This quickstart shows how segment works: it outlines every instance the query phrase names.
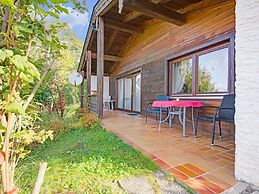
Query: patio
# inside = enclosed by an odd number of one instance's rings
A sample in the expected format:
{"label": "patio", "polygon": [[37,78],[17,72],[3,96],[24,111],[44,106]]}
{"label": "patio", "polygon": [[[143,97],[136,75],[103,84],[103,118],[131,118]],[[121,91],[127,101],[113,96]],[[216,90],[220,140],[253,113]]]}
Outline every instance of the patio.
{"label": "patio", "polygon": [[148,124],[145,124],[145,119],[141,116],[129,116],[126,112],[116,111],[111,112],[105,112],[104,118],[102,120],[104,127],[116,134],[125,142],[131,145],[156,162],[161,168],[165,169],[178,179],[180,181],[188,185],[199,193],[221,193],[234,185],[237,181],[234,177],[234,155],[235,153],[234,134],[225,134],[223,129],[223,138],[221,141],[216,135],[216,145],[213,147],[210,146],[211,137],[211,133],[207,132],[204,130],[200,130],[197,139],[194,138],[192,134],[191,126],[188,122],[186,131],[187,137],[182,138],[182,129],[175,121],[172,128],[168,128],[167,124],[164,124],[160,133],[157,132],[157,123],[153,120],[149,119]]}

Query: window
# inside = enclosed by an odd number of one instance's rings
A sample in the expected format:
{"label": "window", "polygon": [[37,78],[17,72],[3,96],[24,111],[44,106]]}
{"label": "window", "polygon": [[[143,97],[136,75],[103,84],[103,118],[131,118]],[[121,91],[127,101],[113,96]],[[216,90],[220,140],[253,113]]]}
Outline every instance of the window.
{"label": "window", "polygon": [[184,58],[179,56],[177,60],[172,60],[169,64],[169,92],[173,95],[185,95],[189,96],[206,95],[221,95],[225,93],[230,93],[234,91],[232,84],[235,76],[231,74],[230,69],[233,68],[229,63],[232,61],[229,50],[233,48],[230,46],[230,42],[226,42],[222,44],[212,47],[208,47],[205,49],[201,49],[196,52],[192,52],[192,54],[187,55],[186,54]]}
{"label": "window", "polygon": [[172,69],[172,76],[173,80],[172,85],[172,90],[173,94],[191,94],[192,92],[192,59],[188,59],[184,60],[174,63]]}
{"label": "window", "polygon": [[202,55],[201,54],[198,58],[199,62],[198,69],[198,93],[207,93],[224,92],[228,92],[228,48],[224,48],[219,50],[218,50]]}

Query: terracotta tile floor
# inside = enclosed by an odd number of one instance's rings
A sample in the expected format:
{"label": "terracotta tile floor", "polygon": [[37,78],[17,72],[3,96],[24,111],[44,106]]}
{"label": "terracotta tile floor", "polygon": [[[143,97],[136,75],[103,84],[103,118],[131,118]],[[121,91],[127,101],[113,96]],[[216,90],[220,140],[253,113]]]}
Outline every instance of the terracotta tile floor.
{"label": "terracotta tile floor", "polygon": [[237,181],[234,177],[234,140],[233,135],[223,136],[222,140],[216,139],[216,145],[213,147],[210,146],[211,138],[211,134],[208,132],[202,131],[196,139],[192,135],[191,125],[187,124],[187,137],[183,138],[180,126],[175,124],[173,128],[169,128],[167,124],[164,124],[161,132],[157,132],[157,123],[153,120],[149,119],[148,124],[145,124],[145,119],[138,116],[129,116],[127,113],[119,111],[114,111],[112,112],[106,112],[102,122],[106,128],[116,134],[125,142],[131,145],[156,162],[161,168],[165,169],[179,180],[190,186],[199,193],[220,193],[234,185]]}

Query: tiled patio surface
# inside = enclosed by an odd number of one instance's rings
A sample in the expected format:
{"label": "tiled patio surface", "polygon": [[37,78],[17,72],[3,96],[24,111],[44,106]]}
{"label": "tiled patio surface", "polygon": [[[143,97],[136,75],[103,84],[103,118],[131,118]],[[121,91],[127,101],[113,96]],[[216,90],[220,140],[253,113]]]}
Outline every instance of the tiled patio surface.
{"label": "tiled patio surface", "polygon": [[173,128],[169,128],[166,124],[162,127],[162,132],[157,132],[157,123],[153,120],[149,120],[148,124],[145,124],[144,118],[136,116],[129,116],[126,112],[115,111],[113,112],[106,112],[102,122],[105,127],[119,136],[122,140],[136,148],[156,162],[161,168],[165,169],[178,179],[188,185],[199,193],[204,193],[208,194],[213,193],[220,193],[234,185],[237,181],[234,177],[234,140],[233,135],[223,136],[223,140],[216,139],[216,146],[212,147],[210,146],[211,136],[209,132],[202,131],[196,139],[193,137],[190,125],[187,125],[187,137],[182,138],[182,130],[176,123]]}

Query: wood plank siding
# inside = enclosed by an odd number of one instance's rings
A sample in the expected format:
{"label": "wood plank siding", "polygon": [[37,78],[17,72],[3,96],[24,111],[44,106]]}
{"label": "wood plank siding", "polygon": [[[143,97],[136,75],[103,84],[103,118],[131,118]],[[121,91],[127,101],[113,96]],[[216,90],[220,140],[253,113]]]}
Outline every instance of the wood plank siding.
{"label": "wood plank siding", "polygon": [[198,46],[207,41],[223,34],[226,34],[235,30],[235,1],[227,1],[218,6],[206,8],[187,15],[187,21],[185,25],[181,26],[175,26],[159,20],[152,21],[147,24],[143,33],[136,36],[129,44],[126,50],[122,56],[121,61],[111,73],[112,76],[119,74],[139,66],[158,60],[166,61],[166,60],[170,55],[174,55],[188,49]]}
{"label": "wood plank siding", "polygon": [[[134,0],[121,0],[120,2],[124,2],[122,8],[116,0],[100,0],[95,7],[90,24],[97,24],[98,19],[101,15],[104,21],[103,41],[102,56],[98,55],[97,46],[100,41],[97,36],[100,29],[94,29],[94,25],[90,25],[81,58],[79,70],[83,69],[85,65],[84,60],[86,51],[91,51],[91,65],[89,74],[96,75],[97,71],[97,62],[101,58],[103,62],[103,74],[99,73],[99,81],[102,74],[110,76],[110,96],[118,102],[117,95],[117,79],[122,77],[131,75],[137,72],[141,72],[141,114],[145,113],[146,104],[153,101],[157,95],[171,95],[170,88],[172,77],[169,73],[170,62],[177,60],[182,57],[192,56],[193,61],[199,61],[193,55],[197,55],[196,51],[201,51],[211,46],[220,46],[219,43],[229,44],[229,72],[228,93],[234,93],[234,63],[235,11],[235,0],[165,0],[146,0],[141,3]],[[222,94],[216,96],[216,100],[208,97],[208,95],[201,96],[196,94],[197,86],[197,78],[192,84],[192,94],[196,99],[201,100],[206,104],[213,105],[219,105]],[[193,67],[193,73],[198,70],[197,62]],[[227,125],[222,127],[230,126],[228,131],[233,133],[233,126]],[[102,103],[101,98],[99,98],[98,103]],[[168,13],[171,9],[173,13]],[[102,109],[100,104],[99,110]],[[99,91],[99,95],[103,92]]]}
{"label": "wood plank siding", "polygon": [[[168,94],[168,79],[167,70],[168,62],[176,56],[180,57],[185,52],[190,51],[194,48],[198,48],[202,45],[209,45],[212,40],[216,40],[223,36],[233,36],[235,29],[235,0],[227,0],[215,5],[207,6],[200,5],[202,9],[195,7],[195,9],[186,15],[186,22],[183,26],[178,26],[156,19],[145,22],[144,25],[143,32],[133,36],[120,55],[120,60],[112,69],[110,73],[110,82],[113,86],[110,87],[110,94],[113,98],[117,98],[116,91],[116,78],[124,74],[134,72],[134,69],[142,68],[141,99],[141,112],[144,113],[146,104],[154,100],[155,96],[163,94]],[[220,100],[206,100],[204,103],[214,105],[219,105]],[[223,127],[228,128],[230,132],[233,131],[233,126],[225,125]]]}

